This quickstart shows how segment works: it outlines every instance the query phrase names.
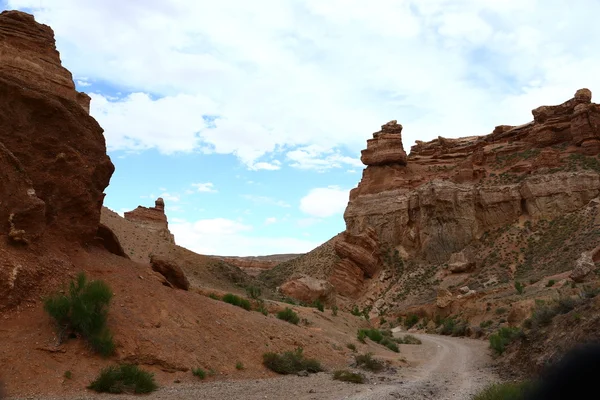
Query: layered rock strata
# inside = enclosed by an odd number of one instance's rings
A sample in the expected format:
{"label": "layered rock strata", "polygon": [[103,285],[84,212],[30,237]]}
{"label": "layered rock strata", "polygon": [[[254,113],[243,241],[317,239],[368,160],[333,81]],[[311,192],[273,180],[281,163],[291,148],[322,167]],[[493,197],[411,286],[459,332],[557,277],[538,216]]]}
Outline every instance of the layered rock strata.
{"label": "layered rock strata", "polygon": [[141,228],[157,234],[170,243],[175,244],[174,235],[169,231],[167,217],[165,213],[165,204],[163,198],[158,198],[155,202],[155,207],[147,207],[139,206],[134,210],[124,213],[124,217],[125,219],[134,223]]}

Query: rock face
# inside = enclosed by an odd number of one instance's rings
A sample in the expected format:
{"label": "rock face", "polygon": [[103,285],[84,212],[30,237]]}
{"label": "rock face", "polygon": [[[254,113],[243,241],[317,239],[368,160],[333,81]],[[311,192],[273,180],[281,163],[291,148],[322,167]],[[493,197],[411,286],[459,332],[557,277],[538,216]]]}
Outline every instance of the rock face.
{"label": "rock face", "polygon": [[146,229],[159,235],[169,242],[175,244],[174,235],[169,231],[167,218],[164,211],[165,205],[163,198],[158,198],[155,202],[155,207],[149,207],[138,206],[135,210],[123,213],[126,220],[133,222],[141,228]]}
{"label": "rock face", "polygon": [[150,260],[151,265],[153,270],[159,273],[174,287],[187,291],[189,288],[189,282],[187,278],[180,267],[174,263],[163,258],[155,256],[152,256]]}
{"label": "rock face", "polygon": [[595,265],[592,256],[591,252],[585,252],[575,261],[575,267],[569,277],[576,282],[583,282],[588,275],[595,269]]}
{"label": "rock face", "polygon": [[[435,262],[447,262],[453,253],[458,253],[468,244],[481,238],[484,233],[525,218],[534,222],[555,217],[581,208],[600,193],[600,176],[594,163],[598,162],[595,157],[600,151],[600,106],[591,102],[591,92],[586,88],[577,91],[573,98],[558,106],[544,106],[533,110],[534,121],[520,126],[497,126],[490,135],[451,139],[440,137],[430,142],[417,142],[407,157],[403,156],[401,137],[402,126],[393,121],[383,126],[381,131],[368,141],[361,159],[367,167],[357,188],[351,191],[349,204],[344,214],[347,235],[362,235],[369,229],[375,230],[374,240],[401,250],[402,254]],[[472,264],[453,262],[455,272],[470,269]],[[359,268],[369,270],[373,267],[369,260],[364,267],[361,260]]]}
{"label": "rock face", "polygon": [[280,287],[280,291],[287,296],[307,303],[311,303],[316,300],[319,300],[325,304],[332,304],[335,300],[335,292],[332,284],[327,281],[317,279],[307,276],[301,276],[286,282]]}
{"label": "rock face", "polygon": [[13,242],[28,243],[48,231],[53,236],[79,242],[91,242],[96,236],[105,189],[115,168],[107,155],[102,127],[88,114],[89,97],[76,91],[70,72],[62,67],[59,55],[55,48],[53,32],[49,27],[36,23],[31,15],[20,12],[6,11],[0,14],[0,160],[1,166],[0,235],[8,235]]}

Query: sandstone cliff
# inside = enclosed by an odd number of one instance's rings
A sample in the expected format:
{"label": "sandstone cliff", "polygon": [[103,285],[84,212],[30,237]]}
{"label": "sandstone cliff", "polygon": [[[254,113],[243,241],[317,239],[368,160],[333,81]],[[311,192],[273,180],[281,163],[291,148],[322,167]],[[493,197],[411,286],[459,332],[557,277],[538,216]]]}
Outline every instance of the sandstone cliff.
{"label": "sandstone cliff", "polygon": [[139,206],[134,210],[124,213],[124,218],[127,220],[132,222],[142,229],[145,229],[160,236],[170,243],[175,243],[174,236],[168,229],[168,223],[166,215],[164,211],[165,207],[164,199],[158,198],[155,202],[155,207],[147,207]]}
{"label": "sandstone cliff", "polygon": [[[358,186],[350,192],[349,202],[344,214],[347,229],[332,241],[332,250],[338,258],[334,265],[328,266],[326,275],[308,275],[330,281],[338,294],[381,311],[380,305],[435,304],[436,288],[468,283],[478,288],[502,284],[515,277],[537,279],[545,273],[566,271],[573,267],[581,252],[598,245],[595,231],[596,201],[600,192],[600,106],[591,102],[591,90],[581,88],[571,99],[560,105],[539,107],[532,111],[534,121],[518,126],[498,126],[488,135],[451,139],[440,137],[427,143],[418,141],[407,156],[402,143],[402,126],[395,121],[388,122],[367,141],[367,148],[362,151],[361,160],[366,166]],[[533,243],[548,240],[556,246],[540,255]],[[307,273],[311,267],[302,265],[300,257],[294,270],[287,275],[291,281],[296,274]],[[556,238],[568,231],[572,235],[565,250]]]}
{"label": "sandstone cliff", "polygon": [[19,12],[5,11],[0,14],[0,172],[2,184],[0,190],[0,240],[10,245],[0,251],[0,307],[17,304],[45,285],[50,285],[56,278],[55,267],[67,268],[69,263],[56,246],[48,247],[48,242],[63,243],[64,250],[73,243],[80,244],[92,243],[97,233],[104,193],[115,167],[107,155],[103,130],[87,111],[89,97],[76,91],[70,73],[62,67],[59,55],[55,48],[53,32],[49,27],[36,23],[31,15]]}

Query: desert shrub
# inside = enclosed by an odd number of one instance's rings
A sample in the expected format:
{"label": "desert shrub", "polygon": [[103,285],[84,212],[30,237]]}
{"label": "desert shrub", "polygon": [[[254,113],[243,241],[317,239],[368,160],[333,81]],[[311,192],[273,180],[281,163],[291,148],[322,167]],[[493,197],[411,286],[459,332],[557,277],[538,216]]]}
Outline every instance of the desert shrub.
{"label": "desert shrub", "polygon": [[501,355],[505,350],[506,346],[521,336],[522,334],[521,330],[517,328],[511,327],[504,327],[499,329],[497,333],[490,335],[489,339],[490,343],[490,346],[495,353]]}
{"label": "desert shrub", "polygon": [[305,359],[303,355],[303,349],[299,347],[294,351],[290,351],[279,354],[271,352],[263,354],[263,363],[266,367],[275,372],[281,374],[293,374],[304,370],[311,373],[319,372],[323,370],[318,360],[314,359]]}
{"label": "desert shrub", "polygon": [[333,379],[342,381],[347,382],[362,384],[366,381],[364,375],[346,370],[336,370],[333,374]]}
{"label": "desert shrub", "polygon": [[374,372],[378,372],[384,369],[384,363],[380,360],[373,358],[372,352],[360,355],[355,355],[355,360],[357,367]]}
{"label": "desert shrub", "polygon": [[574,309],[579,303],[576,299],[571,298],[567,297],[561,297],[557,302],[554,308],[558,315],[559,314],[564,314],[568,313]]}
{"label": "desert shrub", "polygon": [[351,351],[356,352],[356,345],[353,344],[353,343],[349,343],[346,345],[348,349],[353,350]]}
{"label": "desert shrub", "polygon": [[507,308],[503,307],[500,307],[496,309],[495,312],[496,315],[501,315],[507,312]]}
{"label": "desert shrub", "polygon": [[205,370],[201,368],[192,368],[192,374],[202,380],[206,378],[206,374],[207,375]]}
{"label": "desert shrub", "polygon": [[523,294],[524,288],[523,284],[521,282],[517,281],[516,281],[514,285],[516,290],[518,294]]}
{"label": "desert shrub", "polygon": [[380,342],[380,344],[386,347],[392,351],[399,353],[399,349],[397,345],[394,341],[387,337],[384,337]]}
{"label": "desert shrub", "polygon": [[357,316],[362,316],[362,314],[357,305],[356,305],[352,308],[351,313],[352,315]]}
{"label": "desert shrub", "polygon": [[335,305],[333,305],[332,308],[332,316],[337,316],[338,314],[338,307]]}
{"label": "desert shrub", "polygon": [[534,329],[545,326],[549,325],[556,314],[557,316],[557,311],[554,309],[546,305],[538,306],[533,312],[531,318],[531,327]]}
{"label": "desert shrub", "polygon": [[239,362],[236,362],[235,368],[238,370],[243,370],[245,368],[242,362],[238,361]]}
{"label": "desert shrub", "polygon": [[359,329],[357,332],[357,340],[362,343],[366,343],[366,340],[365,340],[367,336],[364,330]]}
{"label": "desert shrub", "polygon": [[149,393],[157,389],[158,387],[154,380],[154,375],[141,369],[136,365],[123,364],[118,366],[110,366],[101,370],[100,375],[87,387],[97,392],[103,392],[116,394],[125,392],[138,394]]}
{"label": "desert shrub", "polygon": [[416,337],[412,335],[407,334],[401,339],[401,343],[406,344],[413,344],[418,345],[422,344],[422,341]]}
{"label": "desert shrub", "polygon": [[258,299],[260,298],[262,294],[262,289],[259,287],[253,286],[249,286],[247,287],[246,288],[246,292],[249,297],[253,299]]}
{"label": "desert shrub", "polygon": [[85,273],[81,272],[74,281],[70,282],[67,293],[56,292],[44,299],[44,309],[55,321],[59,328],[59,339],[62,343],[63,338],[74,332],[78,333],[87,339],[93,349],[104,356],[113,355],[115,348],[112,335],[106,326],[109,303],[113,295],[112,290],[105,282],[98,280],[88,281]]}
{"label": "desert shrub", "polygon": [[321,301],[320,299],[316,299],[312,304],[313,307],[318,309],[319,311],[323,312],[324,310],[324,305]]}
{"label": "desert shrub", "polygon": [[358,333],[363,332],[366,337],[377,343],[380,343],[383,338],[383,334],[377,329],[360,329]]}
{"label": "desert shrub", "polygon": [[447,318],[442,321],[442,329],[440,330],[440,334],[445,335],[451,335],[456,325],[456,321],[452,318]]}
{"label": "desert shrub", "polygon": [[473,397],[473,400],[524,400],[532,384],[525,382],[521,383],[498,383],[490,385]]}
{"label": "desert shrub", "polygon": [[414,314],[409,314],[411,315],[407,316],[404,322],[406,329],[410,329],[411,328],[419,321],[419,317],[418,316]]}
{"label": "desert shrub", "polygon": [[492,320],[488,320],[486,321],[482,321],[479,326],[483,329],[490,327],[493,323],[493,321]]}
{"label": "desert shrub", "polygon": [[546,285],[546,287],[551,287],[556,283],[555,280],[549,280]]}
{"label": "desert shrub", "polygon": [[581,297],[585,299],[588,299],[596,297],[600,292],[600,288],[596,288],[586,287],[584,286],[583,290],[580,296]]}
{"label": "desert shrub", "polygon": [[64,375],[63,375],[65,379],[72,379],[72,372],[70,370],[66,370],[68,371],[65,371]]}
{"label": "desert shrub", "polygon": [[458,321],[454,326],[452,330],[452,336],[459,337],[466,336],[468,332],[468,325],[466,322]]}
{"label": "desert shrub", "polygon": [[210,293],[208,297],[210,297],[211,299],[218,300],[222,300],[220,299],[222,298],[215,293]]}
{"label": "desert shrub", "polygon": [[288,322],[297,325],[300,319],[299,318],[298,314],[288,307],[285,308],[285,309],[277,313],[277,318]]}
{"label": "desert shrub", "polygon": [[251,310],[251,306],[250,301],[239,296],[235,295],[231,293],[227,293],[227,294],[223,296],[222,301],[242,308],[246,310]]}
{"label": "desert shrub", "polygon": [[264,302],[260,302],[259,307],[258,305],[257,311],[263,314],[263,315],[268,316],[268,309],[265,307]]}

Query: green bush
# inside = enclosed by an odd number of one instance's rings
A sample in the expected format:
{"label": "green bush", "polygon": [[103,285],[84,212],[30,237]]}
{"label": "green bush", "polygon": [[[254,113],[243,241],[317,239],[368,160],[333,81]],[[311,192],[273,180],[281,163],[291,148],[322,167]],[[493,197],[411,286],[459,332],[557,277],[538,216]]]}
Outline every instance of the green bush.
{"label": "green bush", "polygon": [[212,299],[217,300],[221,300],[221,297],[214,293],[210,293],[209,296]]}
{"label": "green bush", "polygon": [[251,310],[251,306],[250,301],[239,296],[235,295],[231,293],[227,293],[227,294],[223,296],[222,301],[242,308],[246,310]]}
{"label": "green bush", "polygon": [[248,286],[246,289],[246,292],[249,297],[253,299],[258,299],[261,297],[262,293],[262,289],[259,287],[252,286]]}
{"label": "green bush", "polygon": [[422,344],[422,341],[414,336],[412,335],[407,334],[403,338],[399,339],[401,338],[397,339],[403,344],[413,344],[418,345]]}
{"label": "green bush", "polygon": [[362,314],[357,305],[355,305],[351,311],[351,314],[355,316],[362,316]]}
{"label": "green bush", "polygon": [[413,314],[407,316],[404,322],[406,329],[410,329],[411,328],[419,321],[419,317],[417,315]]}
{"label": "green bush", "polygon": [[316,299],[312,304],[313,307],[318,309],[319,311],[323,312],[324,310],[324,305],[321,301],[320,299]]}
{"label": "green bush", "polygon": [[467,335],[468,331],[468,325],[466,322],[458,321],[454,326],[452,330],[452,336],[458,337],[462,337]]}
{"label": "green bush", "polygon": [[314,373],[323,371],[319,361],[315,359],[305,359],[303,355],[303,349],[299,347],[294,351],[290,351],[279,354],[271,352],[263,354],[263,363],[266,367],[275,372],[281,374],[293,374],[302,371],[306,371],[310,373]]}
{"label": "green bush", "polygon": [[359,329],[357,332],[357,337],[358,341],[362,343],[366,343],[366,340],[365,340],[367,336],[364,330]]}
{"label": "green bush", "polygon": [[298,314],[288,307],[287,306],[284,310],[277,313],[277,318],[288,322],[297,325],[300,319],[299,318]]}
{"label": "green bush", "polygon": [[383,334],[377,329],[360,329],[358,333],[363,332],[366,337],[377,343],[380,343],[383,338]]}
{"label": "green bush", "polygon": [[378,372],[384,369],[384,365],[382,361],[374,358],[373,357],[372,353],[368,353],[360,355],[355,355],[355,360],[357,367],[374,372]]}
{"label": "green bush", "polygon": [[243,370],[245,368],[242,362],[238,361],[237,363],[236,361],[236,366],[235,366],[237,370]]}
{"label": "green bush", "polygon": [[88,282],[85,273],[81,272],[74,281],[70,282],[67,294],[56,292],[44,299],[44,309],[56,322],[59,328],[59,340],[61,341],[71,333],[78,333],[87,339],[93,349],[105,357],[114,354],[115,346],[112,335],[106,325],[107,321],[108,307],[113,294],[109,286],[103,281],[95,280]]}
{"label": "green bush", "polygon": [[555,282],[556,284],[555,280],[549,280],[546,285],[546,287],[550,287],[554,286]]}
{"label": "green bush", "polygon": [[200,368],[192,368],[192,374],[202,380],[206,378],[206,372],[204,369]]}
{"label": "green bush", "polygon": [[72,372],[70,370],[66,370],[68,371],[65,371],[64,375],[63,375],[65,379],[72,379]]}
{"label": "green bush", "polygon": [[154,380],[154,375],[146,371],[142,370],[136,365],[123,364],[118,366],[112,366],[102,369],[100,375],[87,387],[97,392],[103,392],[116,394],[119,393],[133,393],[138,394],[149,393],[157,389],[158,387]]}
{"label": "green bush", "polygon": [[336,370],[333,374],[333,379],[342,381],[347,382],[362,384],[366,381],[364,375],[346,370]]}
{"label": "green bush", "polygon": [[346,347],[354,352],[356,352],[357,348],[356,350],[356,345],[355,345],[352,343],[348,343]]}
{"label": "green bush", "polygon": [[440,334],[445,335],[451,335],[453,332],[456,325],[456,321],[452,318],[447,318],[442,321],[442,328],[440,332]]}
{"label": "green bush", "polygon": [[521,383],[498,383],[490,385],[482,391],[477,394],[473,397],[473,400],[524,400],[531,386],[531,384],[527,382]]}
{"label": "green bush", "polygon": [[514,285],[516,290],[518,294],[523,294],[524,288],[523,284],[521,282],[517,281],[516,281]]}
{"label": "green bush", "polygon": [[380,344],[395,352],[399,353],[399,349],[396,343],[389,338],[388,337],[384,337],[381,341]]}
{"label": "green bush", "polygon": [[479,326],[483,329],[490,327],[493,323],[493,321],[492,320],[488,320],[486,321],[482,321]]}
{"label": "green bush", "polygon": [[338,306],[334,305],[332,307],[332,316],[337,316],[338,314]]}
{"label": "green bush", "polygon": [[519,328],[511,327],[504,327],[497,331],[499,332],[489,336],[490,348],[492,348],[496,354],[501,355],[505,350],[506,346],[521,336],[523,334]]}

